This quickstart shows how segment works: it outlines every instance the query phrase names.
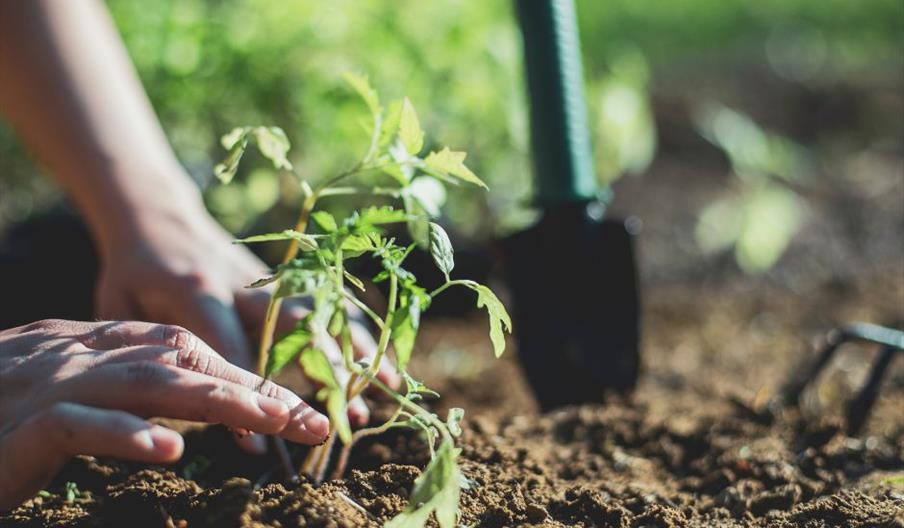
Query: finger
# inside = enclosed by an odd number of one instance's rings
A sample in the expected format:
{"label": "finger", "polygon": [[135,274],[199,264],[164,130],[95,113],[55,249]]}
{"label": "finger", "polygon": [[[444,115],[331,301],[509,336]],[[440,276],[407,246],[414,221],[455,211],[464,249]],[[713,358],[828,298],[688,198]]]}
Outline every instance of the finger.
{"label": "finger", "polygon": [[[376,354],[377,348],[377,344],[372,335],[365,325],[353,320],[350,324],[350,331],[354,350],[354,354],[356,359],[366,358],[373,359]],[[402,380],[395,367],[388,357],[384,356],[382,360],[377,374],[377,378],[392,389],[397,389],[401,386]]]}
{"label": "finger", "polygon": [[[289,409],[300,405],[307,407],[301,399],[291,391],[229,363],[199,338],[182,327],[138,322],[125,322],[105,329],[86,343],[95,348],[102,346],[112,346],[116,344],[142,342],[158,346],[126,347],[104,353],[97,363],[108,364],[141,361],[153,361],[176,366],[238,384],[285,402]],[[242,435],[236,434],[235,439],[240,448],[251,454],[262,455],[267,449],[266,439],[262,436],[251,433]]]}
{"label": "finger", "polygon": [[144,362],[153,362],[176,367],[237,384],[266,396],[282,400],[290,408],[306,405],[300,397],[290,390],[230,363],[214,351],[201,340],[181,327],[171,327],[166,333],[171,337],[164,340],[164,344],[127,347],[104,352],[95,359],[96,366],[116,364]]}
{"label": "finger", "polygon": [[[332,366],[335,375],[340,387],[346,387],[349,379],[351,375],[344,365],[341,350],[335,340],[328,336],[324,336],[317,338],[316,346],[322,350]],[[363,399],[360,396],[353,399],[348,402],[348,418],[353,426],[360,427],[367,425],[370,415],[369,409]]]}
{"label": "finger", "polygon": [[139,345],[155,345],[177,349],[202,349],[211,354],[219,356],[208,344],[181,326],[160,324],[141,321],[109,321],[98,323],[91,323],[78,338],[85,346],[97,350],[112,350]]}
{"label": "finger", "polygon": [[280,435],[292,441],[310,444],[322,442],[328,432],[329,427],[327,419],[303,403],[291,408],[282,400],[265,395],[245,386],[175,366],[149,361],[107,364],[56,386],[57,397],[93,406],[122,409],[144,417],[155,416],[210,423],[221,423],[233,428]]}
{"label": "finger", "polygon": [[126,412],[96,409],[72,403],[58,403],[34,416],[0,438],[0,510],[11,508],[32,496],[47,484],[67,459],[76,454],[113,457],[158,464],[174,462],[182,455],[183,441],[179,434],[163,427],[151,424]]}

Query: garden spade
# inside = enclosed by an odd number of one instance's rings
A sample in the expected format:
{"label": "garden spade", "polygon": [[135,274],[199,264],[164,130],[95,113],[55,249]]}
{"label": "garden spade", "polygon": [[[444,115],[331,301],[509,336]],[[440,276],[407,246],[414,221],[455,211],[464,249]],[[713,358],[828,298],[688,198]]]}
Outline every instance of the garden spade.
{"label": "garden spade", "polygon": [[528,88],[535,183],[535,204],[543,212],[537,224],[502,241],[514,304],[514,327],[520,360],[541,407],[545,410],[562,405],[601,401],[608,392],[626,393],[636,385],[639,367],[639,290],[633,248],[631,222],[603,218],[610,190],[598,187],[594,174],[583,88],[582,70],[573,0],[515,0],[523,38]]}

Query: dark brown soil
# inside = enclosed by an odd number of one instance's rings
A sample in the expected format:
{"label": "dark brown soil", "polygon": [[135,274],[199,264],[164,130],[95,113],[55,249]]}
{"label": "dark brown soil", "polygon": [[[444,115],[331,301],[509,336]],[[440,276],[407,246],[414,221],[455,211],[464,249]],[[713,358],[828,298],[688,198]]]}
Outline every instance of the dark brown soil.
{"label": "dark brown soil", "polygon": [[[443,405],[465,407],[469,413],[462,439],[462,469],[473,485],[462,494],[462,526],[613,527],[717,526],[904,527],[904,365],[899,360],[887,380],[865,434],[855,439],[843,435],[842,405],[863,378],[873,352],[851,347],[833,364],[816,389],[809,391],[802,411],[788,411],[770,420],[757,412],[804,356],[813,353],[808,341],[838,322],[855,319],[885,322],[901,317],[904,283],[896,271],[874,280],[814,289],[804,297],[777,291],[654,291],[646,309],[645,376],[633,400],[565,409],[544,415],[537,414],[513,358],[491,362],[482,321],[431,324],[423,335],[421,357],[413,368],[444,394]],[[424,445],[412,433],[389,434],[355,449],[347,478],[320,485],[274,483],[280,478],[274,458],[241,455],[224,429],[210,428],[187,431],[187,456],[173,468],[150,468],[104,460],[75,458],[45,494],[0,517],[0,526],[223,526],[339,527],[378,526],[401,510],[427,456]],[[82,494],[70,503],[63,499],[65,482],[75,482]],[[304,448],[296,447],[293,454],[300,461]]]}

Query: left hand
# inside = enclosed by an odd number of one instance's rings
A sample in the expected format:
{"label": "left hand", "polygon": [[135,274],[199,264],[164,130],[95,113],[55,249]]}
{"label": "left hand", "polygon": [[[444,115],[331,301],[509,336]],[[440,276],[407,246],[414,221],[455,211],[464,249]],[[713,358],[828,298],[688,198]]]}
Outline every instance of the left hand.
{"label": "left hand", "polygon": [[[259,338],[271,292],[265,288],[249,289],[244,286],[268,274],[268,268],[244,246],[233,244],[231,236],[215,222],[199,204],[183,204],[181,208],[164,206],[137,212],[136,231],[129,236],[105,239],[116,241],[101,246],[101,270],[97,292],[98,316],[107,319],[134,319],[183,326],[200,337],[224,357],[240,367],[253,371],[255,363],[248,337]],[[277,337],[290,331],[309,311],[300,299],[284,299],[277,324]],[[371,357],[376,353],[376,343],[364,324],[352,322],[352,339],[356,358]],[[369,412],[363,400],[357,398],[349,403],[349,419],[358,426],[368,423]],[[319,344],[335,364],[341,364],[341,353],[336,341],[325,339]],[[402,380],[390,365],[384,364],[379,376],[384,383],[396,388]],[[253,435],[242,440],[243,446],[253,452],[260,452],[266,448],[262,438]],[[348,372],[338,371],[341,380]]]}

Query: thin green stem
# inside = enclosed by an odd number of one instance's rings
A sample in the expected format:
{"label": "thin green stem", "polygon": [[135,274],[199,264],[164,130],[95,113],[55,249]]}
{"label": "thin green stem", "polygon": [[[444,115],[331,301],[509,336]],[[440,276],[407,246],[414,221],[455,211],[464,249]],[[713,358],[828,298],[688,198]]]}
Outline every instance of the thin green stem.
{"label": "thin green stem", "polygon": [[372,383],[392,398],[403,407],[413,412],[414,416],[421,416],[426,418],[440,433],[445,441],[448,441],[454,444],[454,440],[445,423],[440,420],[434,415],[389,387],[373,375],[368,372],[359,369],[362,375],[367,377],[371,383]]}
{"label": "thin green stem", "polygon": [[[259,344],[258,357],[258,371],[261,376],[265,377],[266,367],[269,351],[272,345],[279,311],[281,306],[281,299],[275,297],[275,291],[271,295],[267,310]],[[309,219],[317,200],[317,194],[311,194],[305,198],[295,228],[299,232],[304,233]],[[281,262],[287,263],[296,257],[299,250],[298,242],[292,239]]]}
{"label": "thin green stem", "polygon": [[342,447],[339,458],[331,478],[336,479],[341,478],[345,471],[350,453],[354,445],[363,438],[385,432],[394,426],[403,412],[403,409],[400,405],[388,421],[379,426],[357,430],[353,433],[350,442]]}
{"label": "thin green stem", "polygon": [[387,308],[387,312],[378,342],[377,351],[369,368],[370,374],[367,378],[363,378],[359,384],[350,393],[351,399],[364,391],[369,383],[368,378],[375,376],[379,369],[383,358],[388,347],[392,331],[391,329],[394,311],[395,313],[398,297],[398,277],[394,274],[390,272],[390,288]]}
{"label": "thin green stem", "polygon": [[389,196],[394,198],[398,198],[402,195],[399,189],[377,187],[371,188],[349,187],[330,187],[320,191],[319,195],[322,197],[345,195],[354,195],[365,194],[385,196]]}
{"label": "thin green stem", "polygon": [[352,294],[346,290],[343,290],[343,297],[355,306],[362,310],[367,315],[368,315],[375,324],[381,331],[385,326],[384,321],[369,307],[364,303],[358,299]]}
{"label": "thin green stem", "polygon": [[473,281],[464,279],[457,280],[449,280],[439,287],[434,290],[429,294],[431,298],[436,296],[452,286],[459,285],[467,286],[472,287],[477,284]]}

